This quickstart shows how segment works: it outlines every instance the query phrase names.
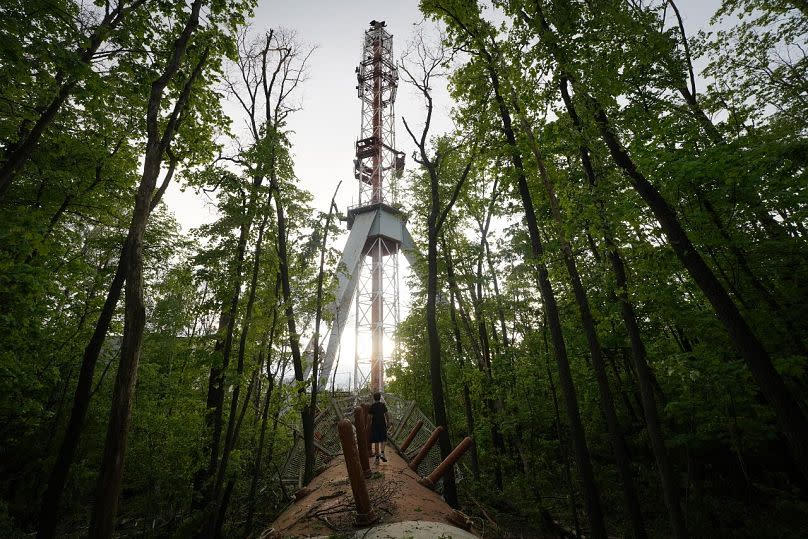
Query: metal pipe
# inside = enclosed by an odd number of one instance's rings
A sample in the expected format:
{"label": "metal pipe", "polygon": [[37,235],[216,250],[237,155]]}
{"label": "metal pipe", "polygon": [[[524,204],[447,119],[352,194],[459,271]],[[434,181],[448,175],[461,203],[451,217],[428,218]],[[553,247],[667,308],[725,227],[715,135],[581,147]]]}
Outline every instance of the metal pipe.
{"label": "metal pipe", "polygon": [[[373,45],[373,137],[374,151],[372,160],[373,166],[372,179],[372,192],[371,203],[377,203],[382,202],[382,170],[383,164],[382,153],[383,149],[382,130],[382,41],[384,37],[384,31],[379,23],[375,29],[376,35]],[[383,271],[381,247],[383,240],[378,238],[372,252],[372,291],[373,295],[371,321],[372,333],[371,370],[371,393],[382,391],[381,365],[384,357],[383,342],[384,300],[381,288]]]}
{"label": "metal pipe", "polygon": [[457,462],[473,443],[471,437],[466,437],[433,471],[430,475],[421,479],[419,483],[431,489],[433,489],[436,482]]}
{"label": "metal pipe", "polygon": [[370,501],[364,476],[363,475],[356,444],[354,442],[354,431],[353,426],[349,420],[343,418],[338,425],[338,431],[343,453],[357,511],[356,520],[356,524],[360,526],[367,525],[377,520],[370,505]]}
{"label": "metal pipe", "polygon": [[381,375],[381,367],[384,355],[384,345],[383,341],[384,331],[384,296],[382,288],[384,268],[381,249],[384,241],[383,237],[377,237],[373,242],[370,255],[372,260],[371,269],[372,286],[371,321],[371,378],[370,385],[372,394],[383,390],[383,385]]}
{"label": "metal pipe", "polygon": [[366,403],[362,403],[361,406],[363,411],[363,415],[365,428],[365,439],[367,446],[368,454],[370,454],[372,450],[371,433],[370,415],[369,413],[370,405]]}
{"label": "metal pipe", "polygon": [[419,420],[407,436],[401,445],[399,449],[400,453],[403,455],[417,434],[423,426],[423,420]]}
{"label": "metal pipe", "polygon": [[358,450],[360,462],[364,476],[367,478],[371,477],[372,473],[370,469],[368,445],[360,441],[367,439],[367,427],[364,415],[364,409],[360,406],[354,407],[354,423],[356,430],[356,434]]}
{"label": "metal pipe", "polygon": [[445,430],[443,427],[439,425],[435,429],[427,441],[421,448],[418,453],[409,464],[410,469],[417,472],[418,466],[428,453],[431,448],[433,447],[441,433]]}

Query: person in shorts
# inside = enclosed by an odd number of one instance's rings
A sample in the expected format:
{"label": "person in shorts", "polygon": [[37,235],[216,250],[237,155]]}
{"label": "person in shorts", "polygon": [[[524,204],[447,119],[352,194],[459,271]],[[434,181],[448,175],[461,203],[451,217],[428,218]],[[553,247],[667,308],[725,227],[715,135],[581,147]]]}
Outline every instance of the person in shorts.
{"label": "person in shorts", "polygon": [[380,459],[385,462],[387,462],[384,451],[387,439],[387,430],[390,423],[389,414],[385,404],[381,400],[381,394],[377,391],[373,396],[374,401],[369,410],[371,417],[371,441],[374,445],[375,459],[375,464],[379,464]]}

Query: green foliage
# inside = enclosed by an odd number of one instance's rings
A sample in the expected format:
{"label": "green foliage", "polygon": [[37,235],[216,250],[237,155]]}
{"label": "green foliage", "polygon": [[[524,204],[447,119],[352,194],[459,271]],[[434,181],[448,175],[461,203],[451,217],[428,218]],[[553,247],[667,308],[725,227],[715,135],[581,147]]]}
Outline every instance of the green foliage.
{"label": "green foliage", "polygon": [[[495,0],[492,5],[456,0],[423,0],[423,13],[446,28],[446,61],[456,129],[427,140],[439,202],[445,205],[471,156],[474,163],[438,238],[436,320],[440,342],[444,392],[452,441],[473,435],[479,470],[462,469],[461,498],[470,514],[524,534],[550,535],[548,515],[568,528],[585,521],[560,384],[522,209],[514,153],[521,159],[544,247],[581,415],[610,534],[627,535],[631,529],[581,321],[561,251],[568,240],[588,296],[650,536],[671,535],[641,402],[629,334],[618,297],[625,295],[634,311],[651,370],[664,438],[692,536],[774,537],[807,535],[808,519],[804,477],[800,479],[765,399],[703,293],[678,261],[658,221],[621,171],[603,140],[598,105],[633,162],[676,212],[692,242],[767,349],[790,391],[806,410],[808,284],[808,151],[807,14],[799,1],[724,0],[710,29],[689,37],[667,3]],[[222,426],[241,418],[222,477],[234,484],[222,532],[229,536],[253,533],[278,512],[284,503],[275,478],[308,398],[309,380],[292,383],[286,308],[278,287],[278,208],[283,208],[295,322],[304,344],[316,306],[315,291],[324,220],[294,176],[293,141],[286,119],[295,108],[278,97],[278,87],[256,100],[248,137],[234,137],[219,88],[232,67],[261,64],[260,45],[271,56],[298,46],[282,31],[252,42],[242,31],[254,1],[211,0],[167,91],[158,122],[165,124],[188,75],[205,50],[211,55],[191,95],[169,154],[185,187],[213,194],[218,218],[186,236],[163,205],[151,215],[144,242],[147,321],[127,453],[118,529],[124,535],[185,536],[197,533],[208,509],[196,506],[210,462],[216,376],[223,382]],[[101,2],[10,0],[0,5],[0,77],[0,136],[4,162],[67,81],[69,94],[0,205],[0,536],[24,536],[36,531],[38,510],[70,413],[82,358],[118,263],[142,166],[149,93],[187,16],[187,3],[147,0],[107,35],[90,63],[80,55],[105,12]],[[116,311],[94,375],[89,409],[63,497],[59,532],[82,534],[94,495],[120,350],[123,317]],[[432,414],[425,282],[413,279],[413,309],[397,329],[400,347],[385,390],[416,401],[425,413]],[[404,176],[409,227],[418,243],[426,246],[433,192],[428,170],[421,167]],[[562,222],[557,224],[540,173],[540,160],[559,202]],[[608,259],[617,252],[628,271],[623,287]],[[510,112],[516,147],[503,136],[502,107]],[[339,253],[328,247],[326,283],[332,282]],[[571,117],[559,91],[565,78],[578,119]],[[597,181],[591,181],[580,158],[585,146]]]}
{"label": "green foliage", "polygon": [[[485,132],[487,143],[474,184],[459,200],[445,236],[457,286],[450,284],[447,266],[441,261],[438,315],[452,440],[473,433],[480,462],[480,482],[464,483],[466,495],[485,501],[490,512],[509,504],[497,517],[524,531],[514,514],[529,515],[539,506],[571,526],[570,495],[578,499],[579,519],[584,523],[578,483],[563,463],[571,457],[564,411],[521,212],[509,147],[503,135],[492,81],[495,77],[511,118],[544,242],[546,262],[558,304],[578,399],[610,533],[629,533],[620,486],[572,291],[560,254],[562,232],[571,243],[592,310],[637,479],[650,536],[669,536],[670,530],[645,425],[629,343],[616,293],[626,292],[639,320],[642,339],[655,377],[663,430],[693,536],[788,536],[808,523],[804,496],[769,409],[738,352],[699,289],[676,259],[657,221],[612,161],[595,120],[591,97],[602,105],[633,161],[676,210],[692,241],[741,309],[804,410],[806,370],[805,285],[805,209],[806,163],[805,73],[806,16],[798,2],[725,1],[715,17],[722,29],[688,40],[668,4],[494,1],[493,12],[485,2],[424,1],[420,5],[425,14],[446,27],[446,45],[455,48],[458,61],[450,76],[454,120],[466,132]],[[414,309],[398,329],[403,351],[391,386],[429,408],[427,353],[423,339],[423,288],[417,288]],[[535,135],[564,218],[561,228],[554,224],[527,133],[520,126],[522,114]],[[616,246],[628,270],[628,290],[618,290],[608,257],[607,235]],[[575,127],[558,92],[562,75],[573,81],[572,101],[582,123]],[[588,183],[580,158],[580,145],[587,146],[598,184]],[[414,180],[413,208],[426,208],[427,196]],[[475,431],[468,432],[463,389],[468,389]],[[505,452],[495,449],[494,428],[504,433]],[[416,211],[416,239],[423,238],[424,216]],[[690,63],[707,66],[691,85]],[[487,234],[480,224],[490,212],[493,224]],[[490,349],[491,376],[482,358],[486,348]],[[514,506],[502,500],[531,500]]]}

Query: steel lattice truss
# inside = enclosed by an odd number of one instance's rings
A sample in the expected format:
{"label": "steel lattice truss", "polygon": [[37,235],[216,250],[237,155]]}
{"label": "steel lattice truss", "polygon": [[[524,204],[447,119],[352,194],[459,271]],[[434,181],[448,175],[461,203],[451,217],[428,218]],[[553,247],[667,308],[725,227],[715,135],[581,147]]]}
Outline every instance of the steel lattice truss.
{"label": "steel lattice truss", "polygon": [[[315,420],[315,446],[316,468],[321,469],[333,458],[342,453],[340,442],[337,433],[337,423],[344,418],[352,420],[354,407],[363,402],[370,403],[372,396],[367,392],[357,394],[345,393],[325,394],[320,402],[320,408]],[[388,441],[397,449],[419,420],[424,423],[410,445],[409,449],[403,457],[410,461],[425,443],[435,428],[431,420],[420,410],[415,401],[406,400],[392,394],[386,394],[384,399],[392,420],[393,428]],[[294,442],[279,473],[281,480],[287,485],[299,487],[303,486],[304,459],[304,445],[301,433],[295,432]],[[430,473],[441,461],[439,448],[436,443],[430,450],[426,457],[419,465],[417,473],[422,476]],[[464,473],[461,466],[455,466],[455,479],[461,481]],[[435,487],[439,493],[442,489],[442,480]]]}
{"label": "steel lattice truss", "polygon": [[383,202],[392,203],[396,201],[395,176],[404,169],[404,154],[395,150],[395,121],[394,106],[398,81],[398,73],[393,54],[393,36],[386,31],[384,22],[372,21],[371,28],[366,31],[363,38],[362,58],[356,70],[358,96],[362,102],[360,136],[356,143],[356,157],[354,161],[355,177],[360,183],[359,198],[359,205],[375,202]]}
{"label": "steel lattice truss", "polygon": [[[361,348],[359,343],[376,342],[390,345],[399,321],[398,257],[397,255],[398,245],[380,236],[373,239],[360,264],[356,293],[356,344],[355,364],[352,387],[356,391],[369,384],[374,359],[371,353],[371,349]],[[384,345],[380,352],[378,370],[379,386],[383,388],[384,367],[393,357],[396,348]],[[374,266],[377,273],[375,277],[378,286],[374,286]]]}
{"label": "steel lattice truss", "polygon": [[337,273],[337,288],[334,301],[327,307],[333,318],[319,377],[321,387],[327,387],[346,322],[350,317],[352,302],[356,309],[356,349],[354,370],[350,385],[354,393],[368,386],[375,392],[384,389],[384,364],[396,353],[393,339],[399,320],[399,291],[398,254],[403,253],[412,268],[416,260],[415,246],[405,224],[406,219],[396,204],[394,187],[387,191],[404,169],[404,153],[395,150],[394,107],[398,77],[393,55],[392,35],[387,32],[383,21],[371,21],[370,28],[364,32],[362,58],[356,70],[358,95],[361,102],[361,138],[356,142],[355,175],[359,185],[359,205],[348,208],[347,223],[350,233],[344,248]]}

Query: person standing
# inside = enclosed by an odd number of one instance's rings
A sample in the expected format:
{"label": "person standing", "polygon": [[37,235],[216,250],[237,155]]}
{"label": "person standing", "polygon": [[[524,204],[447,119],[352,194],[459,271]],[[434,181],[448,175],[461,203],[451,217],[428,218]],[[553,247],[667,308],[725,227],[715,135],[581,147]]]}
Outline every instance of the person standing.
{"label": "person standing", "polygon": [[384,451],[387,439],[387,430],[390,423],[389,414],[385,404],[381,400],[381,394],[377,391],[373,396],[374,401],[369,410],[371,417],[371,441],[374,445],[375,459],[375,464],[379,464],[380,459],[385,462],[387,462]]}

